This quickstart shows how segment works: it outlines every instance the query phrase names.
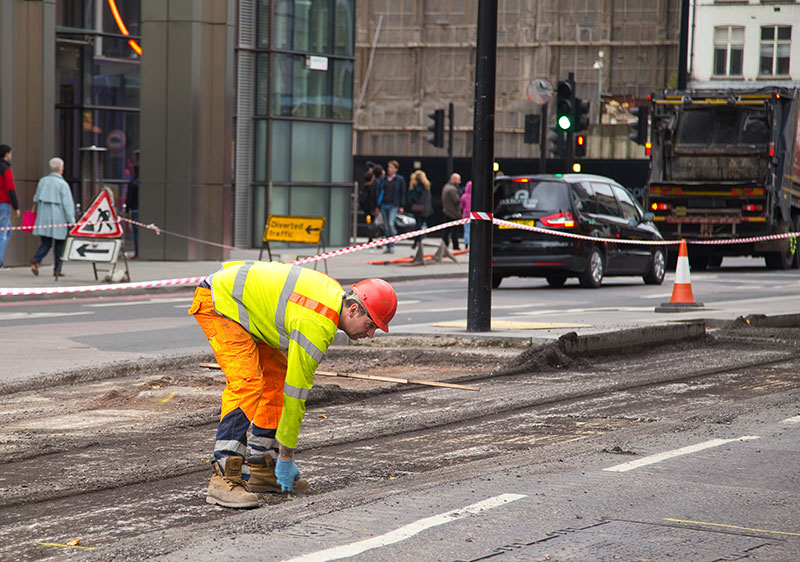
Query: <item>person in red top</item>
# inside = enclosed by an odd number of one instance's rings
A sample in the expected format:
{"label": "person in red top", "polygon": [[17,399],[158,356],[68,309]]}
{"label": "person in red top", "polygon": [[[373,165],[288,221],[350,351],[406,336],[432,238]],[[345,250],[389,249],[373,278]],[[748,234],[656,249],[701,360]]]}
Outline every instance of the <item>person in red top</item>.
{"label": "person in red top", "polygon": [[20,218],[20,211],[15,189],[13,174],[10,163],[12,158],[12,154],[11,147],[7,145],[0,145],[0,269],[7,269],[3,263],[4,255],[11,236],[12,231],[7,228],[11,228],[11,208],[13,207],[16,217]]}

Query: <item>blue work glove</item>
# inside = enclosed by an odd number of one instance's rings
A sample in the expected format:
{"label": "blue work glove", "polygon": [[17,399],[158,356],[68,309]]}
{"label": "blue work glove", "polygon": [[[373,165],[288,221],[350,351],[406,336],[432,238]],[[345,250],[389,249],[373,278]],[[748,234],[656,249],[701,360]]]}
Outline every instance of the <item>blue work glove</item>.
{"label": "blue work glove", "polygon": [[293,460],[285,461],[277,459],[274,472],[278,483],[281,487],[283,492],[292,492],[293,490],[294,482],[300,478],[300,472]]}

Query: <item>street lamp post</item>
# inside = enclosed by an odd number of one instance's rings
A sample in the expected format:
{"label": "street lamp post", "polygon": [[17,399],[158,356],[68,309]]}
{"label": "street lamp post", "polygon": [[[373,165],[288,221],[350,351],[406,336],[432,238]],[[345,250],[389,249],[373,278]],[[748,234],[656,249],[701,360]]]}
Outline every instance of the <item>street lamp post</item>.
{"label": "street lamp post", "polygon": [[604,58],[604,51],[600,50],[598,53],[598,60],[595,61],[592,68],[598,70],[598,89],[597,112],[597,122],[599,125],[601,118],[601,110],[602,82],[603,78]]}

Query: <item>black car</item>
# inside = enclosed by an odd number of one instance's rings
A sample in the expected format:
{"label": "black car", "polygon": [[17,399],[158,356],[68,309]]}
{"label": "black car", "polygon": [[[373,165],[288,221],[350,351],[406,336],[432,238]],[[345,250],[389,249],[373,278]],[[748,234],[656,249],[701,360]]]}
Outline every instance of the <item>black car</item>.
{"label": "black car", "polygon": [[[654,214],[645,212],[626,189],[610,178],[587,174],[508,176],[496,178],[494,186],[494,218],[554,231],[608,239],[647,240],[663,240],[652,220]],[[492,285],[495,289],[507,276],[544,277],[551,286],[562,287],[569,277],[577,277],[582,287],[600,287],[605,276],[620,275],[642,275],[646,284],[661,284],[665,274],[665,252],[663,246],[596,242],[495,225],[493,235],[493,256]]]}

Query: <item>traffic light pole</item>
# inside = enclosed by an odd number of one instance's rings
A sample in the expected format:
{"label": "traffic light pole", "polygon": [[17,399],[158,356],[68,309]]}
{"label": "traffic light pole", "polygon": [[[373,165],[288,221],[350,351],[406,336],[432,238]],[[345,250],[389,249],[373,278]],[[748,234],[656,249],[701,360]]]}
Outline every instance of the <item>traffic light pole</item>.
{"label": "traffic light pole", "polygon": [[454,105],[451,101],[448,108],[448,121],[447,166],[447,173],[448,181],[453,172],[453,143],[454,121]]}
{"label": "traffic light pole", "polygon": [[[573,118],[573,123],[569,130],[567,130],[566,139],[566,160],[563,166],[564,173],[568,173],[572,171],[572,165],[575,161],[574,138],[575,123]],[[571,106],[573,109],[573,114],[574,116],[575,99],[574,72],[569,72],[568,78],[572,86],[572,93]]]}
{"label": "traffic light pole", "polygon": [[547,125],[548,109],[547,111],[548,104],[546,103],[541,105],[540,130],[540,150],[539,173],[546,173],[547,136]]}
{"label": "traffic light pole", "polygon": [[[471,204],[471,211],[492,213],[493,191],[493,162],[495,94],[495,71],[497,36],[497,0],[479,0],[478,5],[474,111],[472,174],[473,186]],[[492,250],[492,225],[490,221],[480,220],[471,222],[471,239],[469,262],[467,317],[467,332],[491,332],[491,272]]]}

